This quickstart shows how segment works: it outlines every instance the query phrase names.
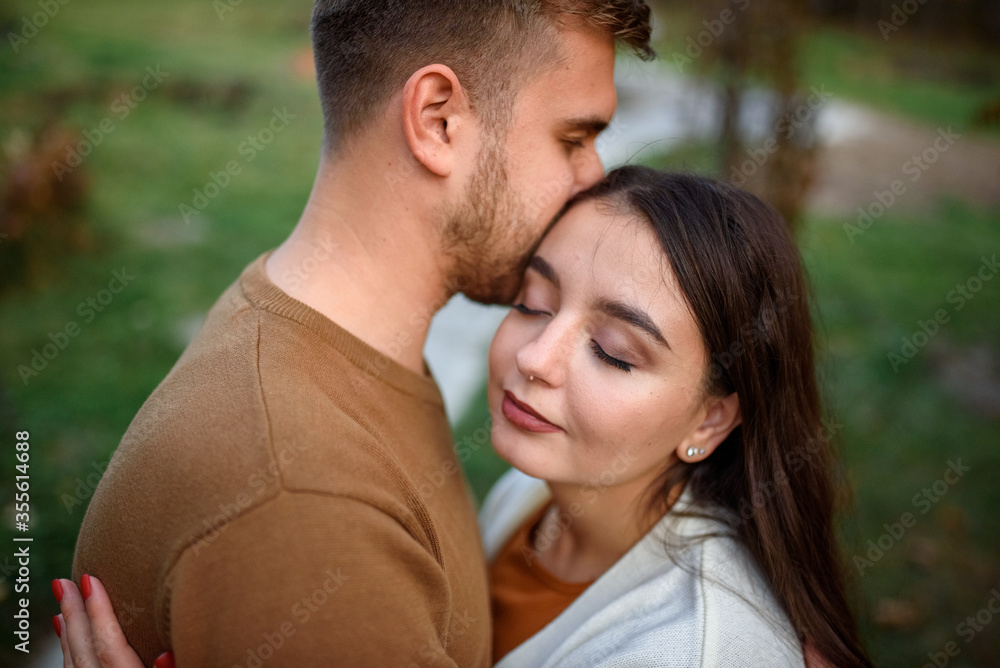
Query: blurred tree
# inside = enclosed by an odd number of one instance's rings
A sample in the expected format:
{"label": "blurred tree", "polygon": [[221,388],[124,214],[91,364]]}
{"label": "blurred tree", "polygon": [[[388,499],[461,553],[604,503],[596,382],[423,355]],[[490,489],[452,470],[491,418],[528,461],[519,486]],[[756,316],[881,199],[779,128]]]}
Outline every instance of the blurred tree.
{"label": "blurred tree", "polygon": [[[719,135],[721,163],[718,171],[725,178],[758,194],[773,204],[793,228],[798,224],[808,191],[814,181],[817,140],[815,129],[817,113],[824,100],[811,91],[803,91],[797,66],[799,41],[809,27],[808,0],[711,0],[696,4],[707,35],[712,35],[699,61],[703,71],[714,70],[721,77]],[[766,88],[770,99],[765,118],[748,118],[746,100],[751,82]]]}
{"label": "blurred tree", "polygon": [[53,123],[49,123],[32,136],[22,129],[15,130],[6,139],[0,171],[0,292],[16,285],[29,284],[40,277],[57,269],[59,259],[67,254],[90,248],[93,238],[83,214],[89,183],[84,167],[65,160],[80,137]]}
{"label": "blurred tree", "polygon": [[955,0],[951,2],[930,2],[926,0],[810,0],[809,7],[815,16],[849,22],[856,28],[877,32],[891,36],[895,31],[879,23],[885,21],[894,26],[894,14],[898,24],[905,17],[908,30],[919,32],[922,37],[933,36],[943,40],[974,39],[988,46],[996,46],[1000,39],[1000,3],[995,0]]}

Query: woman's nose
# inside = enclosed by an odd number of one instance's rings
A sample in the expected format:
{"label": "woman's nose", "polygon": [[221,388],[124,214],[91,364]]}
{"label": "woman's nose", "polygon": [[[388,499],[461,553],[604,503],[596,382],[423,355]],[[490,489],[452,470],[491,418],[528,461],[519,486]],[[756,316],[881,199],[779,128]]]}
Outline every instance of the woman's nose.
{"label": "woman's nose", "polygon": [[572,330],[557,317],[551,321],[539,335],[521,347],[516,356],[517,369],[525,378],[543,382],[553,387],[561,385],[565,377],[565,369],[572,352],[573,342],[575,338]]}

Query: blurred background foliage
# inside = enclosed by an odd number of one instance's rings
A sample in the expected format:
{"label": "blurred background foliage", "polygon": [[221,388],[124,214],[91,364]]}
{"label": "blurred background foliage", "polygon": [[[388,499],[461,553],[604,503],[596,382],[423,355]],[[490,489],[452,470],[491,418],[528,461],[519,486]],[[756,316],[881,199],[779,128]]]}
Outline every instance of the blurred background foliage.
{"label": "blurred background foliage", "polygon": [[[845,552],[864,557],[905,511],[919,521],[859,575],[854,563],[862,630],[878,666],[923,666],[951,640],[961,650],[950,666],[1000,666],[1000,626],[987,626],[969,638],[958,626],[984,609],[1000,582],[1000,490],[992,478],[1000,469],[1000,280],[984,282],[961,306],[949,300],[1000,248],[1000,5],[992,1],[682,0],[657,4],[659,72],[703,86],[716,98],[710,132],[636,150],[635,161],[733,178],[763,138],[741,120],[761,90],[768,92],[766,128],[807,104],[815,86],[832,93],[847,127],[865,123],[871,134],[845,142],[827,142],[821,114],[806,114],[793,133],[779,133],[773,153],[744,183],[776,204],[795,228],[813,281],[823,381],[852,495],[843,524]],[[171,367],[217,297],[251,259],[280,242],[297,219],[315,174],[321,126],[308,42],[309,0],[265,4],[234,0],[181,0],[126,3],[119,0],[5,1],[0,3],[0,347],[0,433],[10,443],[16,430],[31,431],[33,569],[31,581],[36,643],[49,634],[48,580],[69,573],[76,531],[100,473],[138,408]],[[848,231],[902,170],[905,159],[925,150],[939,128],[952,128],[961,138],[915,187],[856,236]],[[6,445],[0,484],[0,544],[12,545],[14,460]],[[479,499],[505,467],[489,448],[477,448],[466,469]],[[285,130],[249,160],[244,143],[266,126],[276,108],[294,116]],[[482,392],[465,415],[453,416],[456,444],[489,423]],[[900,353],[940,308],[950,320],[894,370],[888,353]],[[970,469],[922,512],[918,500],[958,459]],[[14,565],[7,547],[0,554],[0,604],[12,610]],[[116,271],[136,277],[118,293],[104,292]],[[149,67],[166,74],[153,88],[138,92]],[[230,159],[240,162],[241,174],[227,181],[218,176]],[[23,665],[5,642],[0,663]],[[71,322],[79,334],[62,337]],[[185,217],[181,203],[199,211]]]}

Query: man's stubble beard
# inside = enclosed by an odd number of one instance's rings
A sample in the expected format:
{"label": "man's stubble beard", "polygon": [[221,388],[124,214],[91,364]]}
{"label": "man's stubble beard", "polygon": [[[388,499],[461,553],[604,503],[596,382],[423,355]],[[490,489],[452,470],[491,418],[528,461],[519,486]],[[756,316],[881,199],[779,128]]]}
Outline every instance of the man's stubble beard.
{"label": "man's stubble beard", "polygon": [[469,184],[464,198],[443,221],[442,238],[444,252],[452,261],[449,283],[450,292],[463,292],[469,299],[486,304],[510,304],[519,289],[528,260],[540,241],[541,230],[536,233],[528,218],[528,208],[510,187],[502,136],[487,136],[483,149],[479,152],[476,171]]}

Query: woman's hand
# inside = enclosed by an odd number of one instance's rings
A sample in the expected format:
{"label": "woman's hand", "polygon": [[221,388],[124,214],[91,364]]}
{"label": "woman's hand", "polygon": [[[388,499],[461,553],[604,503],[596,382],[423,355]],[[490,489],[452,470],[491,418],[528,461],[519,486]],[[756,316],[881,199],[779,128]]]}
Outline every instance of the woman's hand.
{"label": "woman's hand", "polygon": [[[63,613],[53,618],[55,629],[60,638],[64,668],[144,668],[139,657],[128,643],[115,614],[109,596],[100,581],[85,574],[81,581],[82,593],[71,580],[63,579],[54,580],[51,587]],[[169,652],[160,656],[154,664],[154,668],[174,668],[173,654]]]}

